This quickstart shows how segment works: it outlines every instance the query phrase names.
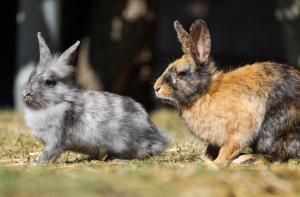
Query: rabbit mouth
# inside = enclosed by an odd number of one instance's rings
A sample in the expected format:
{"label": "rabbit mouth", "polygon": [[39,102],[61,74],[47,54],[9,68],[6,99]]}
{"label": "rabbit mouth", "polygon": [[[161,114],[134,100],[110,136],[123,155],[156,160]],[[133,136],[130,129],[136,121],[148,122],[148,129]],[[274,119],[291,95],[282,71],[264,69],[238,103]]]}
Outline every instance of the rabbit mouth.
{"label": "rabbit mouth", "polygon": [[160,93],[156,91],[155,93],[156,97],[160,99],[165,102],[171,102],[172,100],[172,98],[165,96],[161,95]]}
{"label": "rabbit mouth", "polygon": [[174,105],[174,101],[175,102],[172,98],[160,98],[163,102],[171,105]]}
{"label": "rabbit mouth", "polygon": [[170,105],[175,106],[177,102],[176,101],[173,97],[161,96],[158,92],[154,92],[156,93],[156,97],[160,99],[162,102]]}
{"label": "rabbit mouth", "polygon": [[36,109],[39,108],[40,108],[40,104],[38,104],[38,103],[34,101],[32,97],[25,96],[24,98],[24,102],[27,107]]}
{"label": "rabbit mouth", "polygon": [[33,98],[30,96],[24,96],[24,100],[25,104],[30,105],[33,103]]}

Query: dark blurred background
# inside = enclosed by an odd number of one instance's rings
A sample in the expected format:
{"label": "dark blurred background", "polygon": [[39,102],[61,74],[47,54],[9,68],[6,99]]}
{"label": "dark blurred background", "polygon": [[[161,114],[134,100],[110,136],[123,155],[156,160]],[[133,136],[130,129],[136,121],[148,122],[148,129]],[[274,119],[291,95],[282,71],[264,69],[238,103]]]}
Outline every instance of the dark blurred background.
{"label": "dark blurred background", "polygon": [[[38,60],[38,45],[36,37],[37,32],[41,31],[46,39],[52,51],[62,51],[78,40],[82,41],[76,66],[78,67],[77,80],[80,86],[87,89],[112,91],[124,95],[130,96],[141,102],[149,110],[155,108],[155,100],[152,88],[154,81],[171,61],[182,54],[180,45],[173,28],[173,20],[179,20],[187,30],[191,23],[198,18],[206,19],[212,36],[213,56],[221,69],[234,68],[243,64],[269,60],[287,63],[295,67],[300,66],[300,20],[300,0],[243,0],[187,0],[183,1],[159,0],[20,0],[6,1],[5,14],[2,18],[2,27],[1,36],[2,40],[1,55],[2,64],[1,81],[0,107],[10,108],[18,104],[18,93],[23,82],[22,72],[28,72]],[[17,73],[19,78],[15,79]]]}

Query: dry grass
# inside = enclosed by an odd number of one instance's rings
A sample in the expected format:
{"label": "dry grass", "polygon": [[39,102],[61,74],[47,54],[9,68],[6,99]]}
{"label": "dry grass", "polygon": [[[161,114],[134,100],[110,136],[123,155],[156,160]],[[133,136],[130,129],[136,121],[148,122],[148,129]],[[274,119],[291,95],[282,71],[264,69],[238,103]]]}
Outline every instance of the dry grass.
{"label": "dry grass", "polygon": [[22,116],[10,111],[0,111],[0,145],[1,149],[0,158],[0,196],[100,196],[220,196],[297,196],[300,192],[300,167],[298,159],[284,164],[268,164],[258,163],[246,166],[232,166],[228,168],[219,168],[204,159],[203,152],[205,145],[192,137],[178,117],[176,112],[167,110],[160,110],[153,113],[152,118],[164,131],[169,133],[173,140],[172,144],[166,152],[160,156],[144,160],[136,160],[129,163],[118,162],[88,161],[84,155],[69,153],[64,154],[57,164],[40,167],[32,167],[31,163],[41,153],[42,145],[32,138],[24,124]]}

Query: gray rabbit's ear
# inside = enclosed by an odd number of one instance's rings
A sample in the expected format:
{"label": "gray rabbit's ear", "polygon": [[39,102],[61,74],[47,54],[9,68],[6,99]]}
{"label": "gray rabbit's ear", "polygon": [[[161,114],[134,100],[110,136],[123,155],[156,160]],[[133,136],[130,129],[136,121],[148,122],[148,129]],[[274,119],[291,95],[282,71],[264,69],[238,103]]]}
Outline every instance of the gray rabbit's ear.
{"label": "gray rabbit's ear", "polygon": [[200,19],[198,19],[191,25],[190,30],[191,41],[191,45],[190,50],[191,48],[191,53],[194,55],[197,60],[201,62],[205,62],[208,58],[210,54],[211,50],[211,40],[210,33],[207,26],[205,21]]}
{"label": "gray rabbit's ear", "polygon": [[188,53],[189,51],[191,40],[190,36],[182,26],[179,21],[176,20],[174,23],[174,27],[177,33],[178,40],[179,40],[182,45],[182,48],[184,53]]}
{"label": "gray rabbit's ear", "polygon": [[80,41],[78,41],[74,44],[68,49],[64,52],[63,52],[59,58],[59,62],[60,61],[67,64],[73,65],[75,63],[77,52],[78,46],[80,45]]}
{"label": "gray rabbit's ear", "polygon": [[52,55],[49,48],[48,47],[44,39],[41,34],[41,32],[38,32],[37,36],[38,38],[39,43],[39,47],[40,59],[39,58],[40,65],[46,66],[46,64],[52,57]]}

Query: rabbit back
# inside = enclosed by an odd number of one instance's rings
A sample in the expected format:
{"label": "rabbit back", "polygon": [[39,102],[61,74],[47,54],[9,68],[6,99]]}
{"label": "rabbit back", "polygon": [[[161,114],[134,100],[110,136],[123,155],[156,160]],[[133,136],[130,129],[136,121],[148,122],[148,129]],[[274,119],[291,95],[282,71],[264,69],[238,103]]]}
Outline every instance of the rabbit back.
{"label": "rabbit back", "polygon": [[275,75],[272,79],[273,79],[269,84],[269,91],[265,105],[265,113],[263,121],[257,135],[253,141],[252,147],[255,152],[272,155],[275,160],[285,160],[296,157],[300,157],[300,71],[289,66],[275,63],[269,69],[269,74],[271,69]]}
{"label": "rabbit back", "polygon": [[249,65],[225,74],[220,72],[214,76],[215,80],[211,83],[207,93],[199,98],[182,112],[182,117],[190,129],[195,135],[204,140],[216,145],[221,146],[227,142],[233,137],[242,147],[249,144],[252,138],[257,134],[263,120],[266,109],[265,104],[267,100],[270,89],[269,85],[271,81],[272,77],[267,77],[268,73],[264,72],[265,67],[270,67],[271,63],[260,63],[262,64]]}
{"label": "rabbit back", "polygon": [[96,152],[100,149],[103,149],[108,152],[119,157],[132,158],[138,158],[161,153],[165,148],[168,143],[168,138],[162,134],[149,118],[148,115],[141,105],[130,98],[117,95],[105,92],[99,92],[88,91],[79,93],[70,100],[71,105],[70,109],[66,112],[66,117],[64,125],[66,125],[68,143],[67,146],[70,149],[77,149],[81,146],[82,152]]}
{"label": "rabbit back", "polygon": [[220,72],[216,74],[206,94],[198,98],[193,104],[182,111],[182,117],[194,135],[202,139],[220,147],[234,139],[240,148],[250,145],[256,153],[261,153],[271,155],[276,160],[286,160],[286,159],[300,156],[300,72],[292,67],[286,65],[270,62],[263,62],[245,66],[227,73]]}

